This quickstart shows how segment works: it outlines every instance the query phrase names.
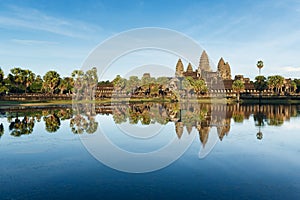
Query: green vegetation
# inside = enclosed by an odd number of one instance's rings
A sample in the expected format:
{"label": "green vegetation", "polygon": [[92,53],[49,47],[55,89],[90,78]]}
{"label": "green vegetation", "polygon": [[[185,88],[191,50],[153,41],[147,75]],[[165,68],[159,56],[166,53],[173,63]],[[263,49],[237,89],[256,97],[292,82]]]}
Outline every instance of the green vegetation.
{"label": "green vegetation", "polygon": [[283,77],[279,75],[275,75],[273,76],[269,76],[267,81],[268,83],[269,88],[272,90],[276,89],[275,90],[275,93],[276,91],[279,95],[282,91],[282,89],[284,82],[284,77]]}
{"label": "green vegetation", "polygon": [[232,85],[232,89],[237,93],[237,100],[239,103],[240,99],[240,92],[244,91],[245,87],[244,83],[242,82],[244,81],[239,80],[235,80]]}
{"label": "green vegetation", "polygon": [[255,79],[254,86],[256,90],[260,91],[260,92],[265,90],[268,89],[268,84],[267,79],[263,76],[260,75],[260,76],[255,77]]}
{"label": "green vegetation", "polygon": [[[94,95],[94,90],[98,83],[97,71],[95,67],[85,72],[81,70],[74,70],[71,75],[71,77],[61,77],[59,73],[55,71],[50,71],[46,72],[42,79],[41,75],[37,75],[31,71],[27,69],[15,68],[11,69],[9,74],[5,77],[2,69],[0,67],[0,95],[7,94],[21,94],[25,93],[38,94],[47,94],[51,95],[56,94],[69,94],[76,94],[76,100],[83,100],[83,96],[87,100],[92,100]],[[44,103],[43,101],[39,101],[39,103]]]}
{"label": "green vegetation", "polygon": [[[74,70],[69,77],[61,77],[59,73],[53,70],[46,72],[43,76],[37,75],[30,70],[17,67],[10,70],[10,73],[6,76],[0,67],[0,95],[11,94],[47,94],[48,98],[58,96],[62,99],[70,99],[71,95],[77,101],[94,101],[96,97],[95,89],[98,86],[103,86],[104,95],[100,94],[96,98],[101,98],[102,102],[110,102],[104,98],[116,97],[113,101],[175,101],[182,100],[193,101],[191,97],[195,97],[195,100],[205,101],[210,93],[210,88],[212,88],[213,80],[209,80],[207,84],[202,77],[186,76],[183,74],[173,77],[159,77],[157,78],[151,77],[149,73],[145,73],[142,78],[136,76],[132,76],[127,79],[118,75],[111,81],[104,81],[98,82],[97,71],[95,67],[85,72],[81,70]],[[300,92],[300,79],[286,79],[279,75],[265,77],[261,75],[256,77],[254,82],[240,76],[242,78],[236,78],[230,87],[226,85],[226,90],[227,98],[232,98],[236,95],[238,103],[241,97],[247,100],[247,96],[256,99],[258,90],[263,96],[270,96],[270,98],[278,96],[297,96],[295,94]],[[257,65],[259,69],[263,69],[263,62],[258,60]],[[180,69],[184,66],[179,62],[177,68]],[[193,73],[192,67],[189,63],[189,72]],[[50,103],[45,101],[39,101],[39,103]],[[35,95],[31,95],[33,100]],[[234,94],[231,89],[236,93]]]}

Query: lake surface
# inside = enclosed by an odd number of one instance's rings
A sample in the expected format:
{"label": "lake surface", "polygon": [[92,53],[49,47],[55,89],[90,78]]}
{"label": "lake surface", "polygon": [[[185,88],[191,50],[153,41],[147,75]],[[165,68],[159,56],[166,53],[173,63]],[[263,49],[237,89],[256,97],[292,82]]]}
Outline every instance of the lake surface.
{"label": "lake surface", "polygon": [[[171,104],[146,103],[142,104],[122,104],[57,106],[44,108],[40,107],[25,108],[19,107],[7,108],[1,107],[0,128],[0,199],[85,199],[89,198],[104,199],[276,199],[300,199],[300,105],[233,105],[211,104]],[[113,151],[101,139],[110,141],[116,147],[132,155],[144,155],[145,158],[128,160],[125,156],[114,157]],[[153,152],[158,153],[154,160],[148,159]],[[162,149],[172,146],[167,153],[163,154]]]}

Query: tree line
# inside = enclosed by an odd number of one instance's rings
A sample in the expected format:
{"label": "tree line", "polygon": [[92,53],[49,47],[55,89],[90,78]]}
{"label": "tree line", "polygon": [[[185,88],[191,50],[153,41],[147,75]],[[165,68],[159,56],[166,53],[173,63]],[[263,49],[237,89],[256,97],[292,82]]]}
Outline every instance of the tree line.
{"label": "tree line", "polygon": [[[112,81],[104,81],[98,82],[97,71],[95,67],[85,72],[81,70],[74,70],[70,76],[61,77],[59,73],[52,70],[45,73],[44,76],[38,75],[28,69],[24,69],[17,67],[12,69],[11,69],[9,74],[5,76],[3,71],[0,67],[0,94],[11,93],[37,93],[60,94],[70,94],[75,93],[75,87],[78,93],[83,93],[87,96],[93,96],[92,89],[98,84],[108,84],[112,83],[117,92],[134,93],[138,90],[142,91],[145,94],[152,94],[157,95],[162,94],[168,90],[170,86],[170,79],[167,77],[160,77],[156,78],[148,76],[144,76],[140,79],[136,76],[132,76],[127,79],[123,78],[118,74]],[[283,93],[288,94],[300,92],[300,79],[293,79],[295,80],[288,79],[288,81],[283,77],[279,75],[270,76],[266,78],[266,77],[259,74],[252,83],[257,91],[261,91],[270,90],[278,94]],[[182,81],[182,89],[185,90],[187,96],[192,93],[198,94],[198,95],[207,93],[208,89],[204,80],[196,80],[191,77],[185,77]],[[232,85],[232,88],[238,95],[245,90],[245,83],[241,80],[235,80]]]}
{"label": "tree line", "polygon": [[44,76],[38,75],[28,69],[23,69],[19,67],[15,68],[11,69],[9,74],[5,77],[3,70],[0,67],[0,94],[17,93],[37,93],[60,94],[70,94],[75,92],[75,88],[83,88],[83,85],[92,85],[92,83],[98,83],[97,71],[95,67],[85,72],[82,70],[74,70],[70,76],[61,77],[59,73],[53,70],[51,70],[45,73]]}
{"label": "tree line", "polygon": [[[114,88],[117,92],[124,92],[127,94],[135,94],[142,93],[146,95],[156,96],[157,95],[162,95],[170,91],[171,78],[165,77],[160,77],[156,78],[148,76],[144,76],[140,79],[136,76],[131,76],[127,79],[123,78],[118,74],[112,81]],[[192,93],[201,94],[205,94],[208,90],[207,86],[204,80],[200,79],[194,79],[191,77],[180,78],[182,88],[176,88],[179,89],[184,89],[187,96]]]}

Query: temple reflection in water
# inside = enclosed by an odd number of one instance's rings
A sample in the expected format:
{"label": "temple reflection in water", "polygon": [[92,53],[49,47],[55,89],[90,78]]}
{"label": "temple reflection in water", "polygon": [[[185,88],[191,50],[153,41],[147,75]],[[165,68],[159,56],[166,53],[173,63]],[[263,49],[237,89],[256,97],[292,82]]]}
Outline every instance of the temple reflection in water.
{"label": "temple reflection in water", "polygon": [[229,135],[231,123],[241,123],[245,120],[249,120],[250,116],[253,116],[254,123],[259,129],[255,136],[259,139],[263,139],[263,134],[260,128],[264,126],[279,126],[292,117],[299,115],[300,105],[241,105],[237,104],[233,105],[219,104],[180,103],[141,103],[123,104],[117,104],[98,105],[92,104],[76,105],[72,108],[68,106],[64,108],[31,108],[30,110],[22,108],[0,109],[2,118],[6,117],[8,126],[0,124],[0,137],[4,134],[4,130],[7,128],[12,136],[18,136],[31,134],[36,123],[44,123],[46,131],[50,133],[55,132],[61,127],[61,121],[68,120],[71,130],[74,134],[78,134],[87,133],[91,134],[96,132],[100,123],[96,119],[96,115],[111,115],[116,124],[126,123],[133,124],[140,124],[145,126],[156,123],[163,125],[170,123],[174,123],[174,130],[179,140],[184,133],[184,129],[188,134],[194,130],[198,131],[200,141],[204,147],[207,142],[212,128],[215,127],[219,138],[222,141],[225,135]]}

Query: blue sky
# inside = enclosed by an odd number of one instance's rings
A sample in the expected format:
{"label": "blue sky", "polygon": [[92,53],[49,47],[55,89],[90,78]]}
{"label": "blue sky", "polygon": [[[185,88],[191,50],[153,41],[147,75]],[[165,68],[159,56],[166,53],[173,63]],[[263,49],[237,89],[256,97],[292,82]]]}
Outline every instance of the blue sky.
{"label": "blue sky", "polygon": [[217,63],[220,57],[224,57],[225,61],[229,62],[232,68],[232,74],[243,74],[252,78],[257,75],[256,62],[261,58],[266,65],[262,71],[264,75],[281,74],[287,77],[300,78],[300,0],[273,1],[269,0],[235,1],[223,1],[219,0],[211,1],[117,1],[88,1],[65,0],[59,1],[37,0],[24,0],[20,1],[0,0],[0,65],[7,75],[10,68],[18,66],[30,69],[42,75],[49,70],[57,70],[62,76],[69,75],[72,70],[80,67],[90,52],[102,41],[120,32],[135,28],[150,27],[159,27],[171,29],[181,32],[196,40],[208,53],[213,62]]}

